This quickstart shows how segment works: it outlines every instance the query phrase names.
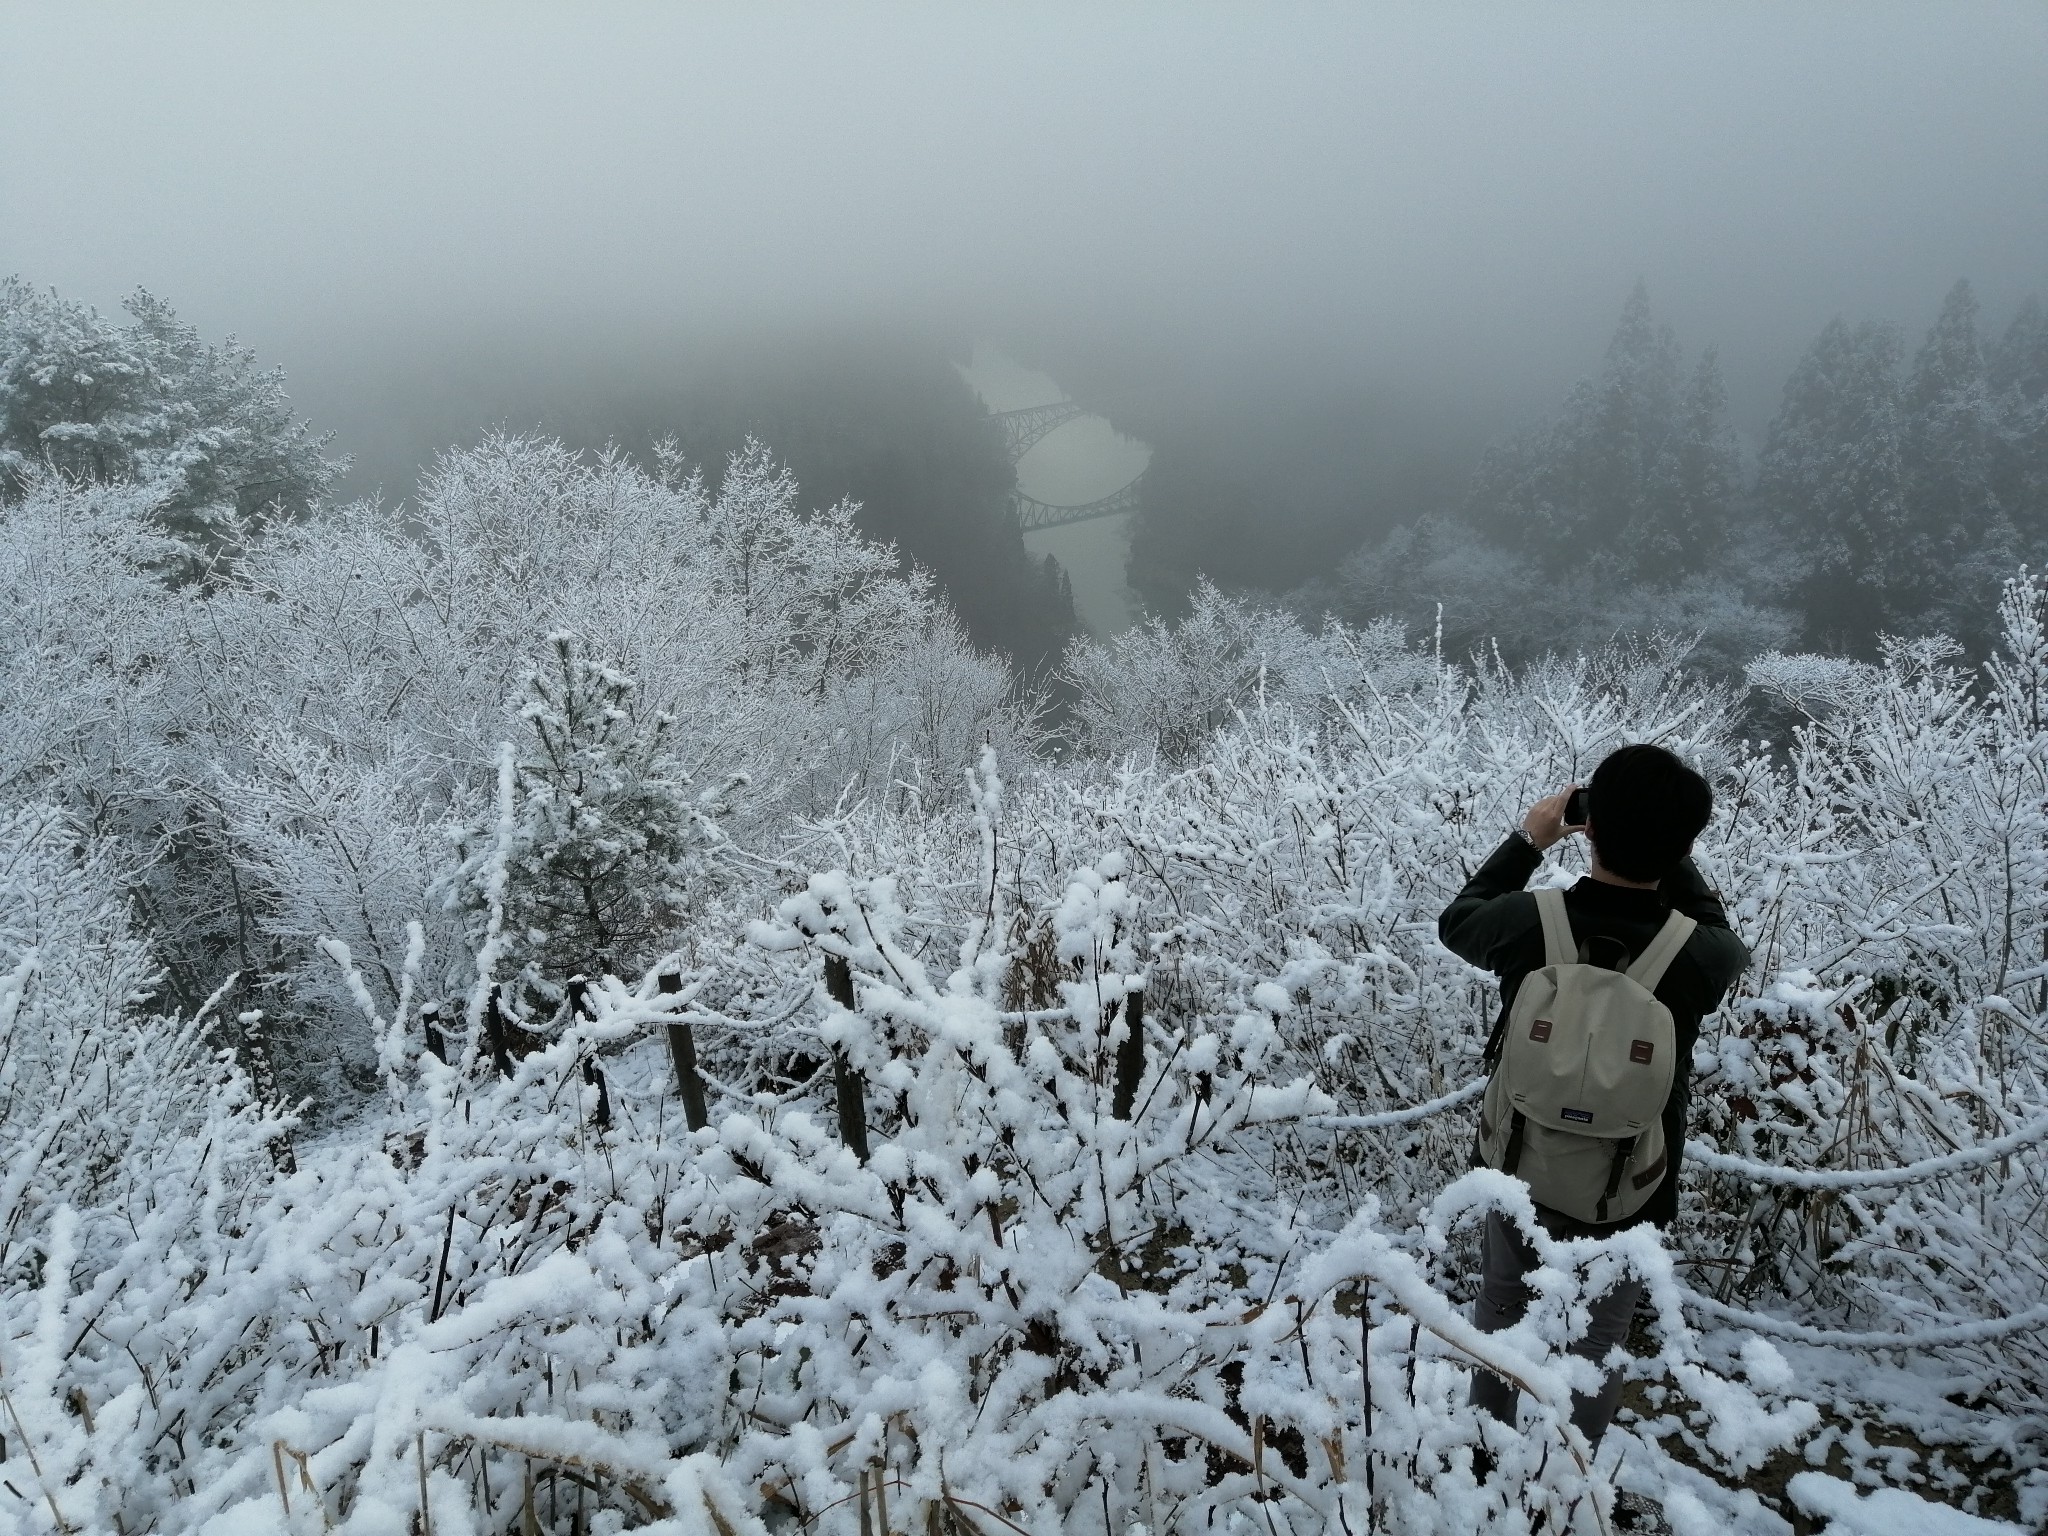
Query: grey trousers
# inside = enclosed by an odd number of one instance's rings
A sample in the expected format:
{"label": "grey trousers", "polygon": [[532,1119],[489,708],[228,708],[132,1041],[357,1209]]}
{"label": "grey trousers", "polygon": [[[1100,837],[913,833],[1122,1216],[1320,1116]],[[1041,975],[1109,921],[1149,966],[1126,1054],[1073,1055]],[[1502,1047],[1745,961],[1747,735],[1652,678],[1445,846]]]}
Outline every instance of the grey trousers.
{"label": "grey trousers", "polygon": [[[1523,1277],[1538,1266],[1537,1256],[1516,1225],[1497,1212],[1489,1212],[1484,1225],[1481,1288],[1474,1306],[1473,1323],[1484,1334],[1506,1329],[1523,1318],[1532,1297]],[[1591,1304],[1588,1334],[1571,1347],[1571,1353],[1597,1362],[1625,1340],[1630,1319],[1643,1288],[1639,1281],[1629,1280]],[[1571,1419],[1591,1444],[1597,1446],[1620,1401],[1623,1374],[1617,1366],[1596,1395],[1574,1394]],[[1469,1402],[1507,1424],[1514,1425],[1519,1391],[1491,1372],[1475,1369]]]}

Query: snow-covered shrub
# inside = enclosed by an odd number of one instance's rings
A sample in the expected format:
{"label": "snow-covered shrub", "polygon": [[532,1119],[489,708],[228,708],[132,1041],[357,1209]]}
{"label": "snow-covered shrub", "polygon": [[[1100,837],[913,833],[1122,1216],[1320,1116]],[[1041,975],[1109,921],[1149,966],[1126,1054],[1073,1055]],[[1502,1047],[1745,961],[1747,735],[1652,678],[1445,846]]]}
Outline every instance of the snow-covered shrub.
{"label": "snow-covered shrub", "polygon": [[348,505],[275,526],[205,584],[164,586],[157,575],[165,544],[146,535],[158,493],[129,486],[80,486],[24,468],[19,497],[1,503],[0,643],[11,683],[0,779],[7,795],[46,794],[125,844],[170,990],[190,1011],[231,968],[276,1022],[285,1079],[327,1103],[351,1099],[342,1078],[374,1079],[369,1060],[332,1021],[353,1006],[318,947],[322,937],[345,941],[386,1009],[394,1004],[411,919],[425,923],[427,975],[461,970],[463,924],[427,895],[455,866],[445,831],[490,797],[496,746],[524,701],[522,674],[555,632],[575,633],[588,659],[634,679],[642,711],[673,718],[665,749],[674,777],[714,788],[745,777],[750,789],[721,814],[733,841],[772,853],[797,817],[907,785],[934,804],[958,797],[959,771],[986,740],[1021,750],[1035,738],[1033,715],[1000,662],[974,655],[920,573],[900,571],[894,550],[859,537],[850,505],[807,512],[792,479],[757,445],[735,456],[715,486],[665,452],[653,473],[616,454],[577,455],[552,442],[496,437],[443,459],[412,508]]}
{"label": "snow-covered shrub", "polygon": [[[887,875],[818,874],[740,946],[687,968],[681,992],[610,981],[593,989],[591,1012],[498,1079],[475,1031],[452,1065],[421,1052],[408,1006],[371,1017],[393,1088],[382,1137],[338,1140],[275,1181],[223,1263],[185,1270],[183,1319],[242,1341],[265,1367],[199,1390],[210,1430],[154,1449],[139,1433],[79,1435],[78,1480],[18,1516],[31,1530],[84,1520],[171,1531],[610,1530],[761,1532],[791,1518],[848,1535],[862,1527],[1191,1532],[1253,1518],[1287,1530],[1509,1531],[1599,1529],[1612,1478],[1563,1422],[1565,1401],[1588,1369],[1557,1354],[1587,1289],[1638,1272],[1658,1297],[1661,1367],[1718,1415],[1700,1456],[1734,1473],[1806,1429],[1812,1410],[1704,1368],[1664,1252],[1648,1237],[1543,1249],[1542,1299],[1522,1329],[1480,1339],[1438,1290],[1450,1226],[1492,1208],[1530,1215],[1512,1182],[1479,1174],[1442,1193],[1418,1226],[1388,1222],[1375,1199],[1334,1223],[1274,1193],[1263,1173],[1329,1104],[1305,1079],[1286,1080],[1274,987],[1236,1010],[1146,1021],[1129,1108],[1118,1114],[1119,1071],[1152,924],[1115,848],[1081,860],[1049,913],[1052,969],[1014,944],[1017,834],[985,766],[960,886],[983,893],[940,936]],[[859,1074],[873,1154],[864,1162],[840,1141],[824,1097],[722,1086],[715,1124],[693,1135],[680,1126],[661,1029],[680,1024],[735,1039],[722,1060],[789,1048]],[[1528,1439],[1500,1438],[1495,1482],[1477,1484],[1461,1363],[1477,1357],[1516,1375],[1537,1405]],[[117,1291],[71,1367],[106,1393],[123,1370],[132,1312]],[[1052,1007],[1012,1008],[1015,990],[1051,987]],[[828,958],[846,965],[854,1006],[822,976]],[[720,978],[737,1014],[700,1001]]]}
{"label": "snow-covered shrub", "polygon": [[1604,561],[1536,574],[1528,557],[1512,552],[1455,514],[1425,517],[1347,555],[1328,576],[1301,589],[1292,600],[1307,612],[1331,612],[1353,624],[1389,619],[1411,629],[1435,628],[1451,653],[1497,648],[1518,663],[1552,652],[1593,651],[1610,644],[1660,633],[1692,638],[1694,669],[1717,678],[1739,677],[1745,662],[1761,652],[1795,643],[1800,616],[1779,601],[1790,580],[1780,552],[1759,539],[1729,550],[1735,567],[1683,573],[1669,569],[1638,580],[1619,577]]}
{"label": "snow-covered shrub", "polygon": [[1197,756],[1211,737],[1259,699],[1314,709],[1325,699],[1403,692],[1424,683],[1434,672],[1426,659],[1409,651],[1399,625],[1385,620],[1354,628],[1333,622],[1314,635],[1289,613],[1226,595],[1205,579],[1195,587],[1188,614],[1176,624],[1158,618],[1106,639],[1078,639],[1065,657],[1064,672],[1074,692],[1074,733],[1078,747],[1097,758],[1158,757],[1174,764]]}
{"label": "snow-covered shrub", "polygon": [[[150,1011],[156,974],[146,947],[133,933],[108,852],[52,808],[28,806],[0,812],[0,1198],[0,1382],[6,1413],[0,1480],[12,1498],[10,1529],[114,1530],[120,1509],[168,1509],[193,1488],[185,1451],[236,1433],[256,1385],[277,1369],[261,1296],[238,1291],[268,1238],[258,1229],[290,1122],[260,1101],[204,1015],[181,1019]],[[234,1298],[228,1310],[209,1305],[219,1295]]]}

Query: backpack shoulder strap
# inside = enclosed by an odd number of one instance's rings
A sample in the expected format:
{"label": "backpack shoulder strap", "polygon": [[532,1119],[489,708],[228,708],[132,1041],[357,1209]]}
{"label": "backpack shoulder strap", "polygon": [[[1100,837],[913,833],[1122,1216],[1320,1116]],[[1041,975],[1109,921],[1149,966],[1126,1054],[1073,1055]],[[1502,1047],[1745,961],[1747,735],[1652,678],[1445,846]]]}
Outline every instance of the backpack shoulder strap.
{"label": "backpack shoulder strap", "polygon": [[1661,982],[1668,967],[1689,940],[1697,926],[1695,920],[1674,910],[1649,945],[1626,972],[1628,977],[1653,993]]}
{"label": "backpack shoulder strap", "polygon": [[1577,959],[1577,947],[1573,938],[1563,892],[1554,887],[1534,892],[1545,941],[1545,964],[1551,966],[1575,963]]}

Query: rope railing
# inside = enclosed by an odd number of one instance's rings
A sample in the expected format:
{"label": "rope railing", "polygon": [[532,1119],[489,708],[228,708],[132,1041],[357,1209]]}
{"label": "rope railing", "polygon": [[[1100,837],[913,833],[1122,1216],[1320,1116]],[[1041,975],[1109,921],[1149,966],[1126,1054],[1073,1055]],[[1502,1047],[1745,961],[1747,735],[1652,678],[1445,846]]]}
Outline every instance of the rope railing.
{"label": "rope railing", "polygon": [[2005,1318],[1962,1322],[1905,1333],[1886,1331],[1851,1331],[1820,1329],[1728,1305],[1689,1288],[1681,1288],[1685,1304],[1720,1321],[1764,1335],[1813,1346],[1863,1349],[1890,1348],[1919,1351],[1965,1344],[1991,1342],[2048,1327],[2048,1303]]}
{"label": "rope railing", "polygon": [[[1898,1188],[1989,1165],[2048,1140],[2048,1115],[1990,1141],[1897,1167],[1872,1169],[1799,1169],[1758,1162],[1722,1152],[1697,1140],[1686,1143],[1686,1158],[1705,1170],[1779,1187],[1812,1191]],[[1995,1342],[2048,1328],[2048,1302],[2004,1318],[1953,1322],[1907,1331],[1822,1329],[1734,1306],[1684,1286],[1682,1301],[1691,1310],[1724,1324],[1783,1341],[1817,1347],[1922,1350]],[[1325,1113],[1305,1116],[1303,1123],[1328,1131],[1381,1131],[1413,1125],[1467,1105],[1482,1095],[1488,1079],[1479,1076],[1448,1092],[1412,1106],[1365,1115]],[[665,1022],[759,1029],[788,1021],[812,999],[806,994],[775,1019],[750,1022],[693,1009],[651,1011]],[[697,1073],[719,1096],[761,1107],[764,1099],[779,1104],[797,1096],[751,1094],[698,1069]],[[1068,1008],[1000,1011],[1003,1023],[1034,1023],[1073,1016]],[[851,978],[832,977],[843,989]]]}
{"label": "rope railing", "polygon": [[[1819,1191],[1901,1187],[1992,1164],[2048,1140],[2048,1116],[2044,1116],[1991,1141],[1897,1167],[1873,1169],[1799,1169],[1758,1162],[1721,1152],[1696,1139],[1686,1143],[1685,1158],[1706,1169],[1777,1186]],[[1446,1094],[1411,1107],[1369,1115],[1312,1115],[1306,1121],[1321,1128],[1340,1130],[1375,1130],[1406,1126],[1461,1106],[1482,1094],[1487,1079],[1479,1077]]]}
{"label": "rope railing", "polygon": [[1697,1141],[1687,1142],[1686,1157],[1711,1170],[1774,1185],[1811,1190],[1869,1189],[1899,1187],[1986,1165],[2048,1139],[2048,1115],[1992,1141],[1898,1167],[1867,1170],[1843,1169],[1807,1170],[1760,1163],[1722,1153]]}
{"label": "rope railing", "polygon": [[1460,1106],[1478,1097],[1485,1087],[1487,1079],[1480,1077],[1440,1097],[1407,1108],[1367,1115],[1318,1114],[1305,1117],[1306,1122],[1325,1129],[1361,1131],[1387,1129],[1416,1123]]}

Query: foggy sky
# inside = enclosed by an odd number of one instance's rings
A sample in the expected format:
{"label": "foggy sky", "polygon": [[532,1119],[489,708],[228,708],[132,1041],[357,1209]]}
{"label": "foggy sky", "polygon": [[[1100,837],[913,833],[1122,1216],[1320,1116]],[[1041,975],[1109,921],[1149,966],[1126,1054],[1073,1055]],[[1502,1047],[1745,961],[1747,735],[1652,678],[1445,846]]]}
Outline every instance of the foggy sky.
{"label": "foggy sky", "polygon": [[1915,340],[1955,277],[1972,277],[1995,327],[2027,291],[2048,290],[2048,9],[2036,4],[1836,5],[845,7],[27,5],[0,0],[0,268],[109,308],[136,285],[159,292],[211,337],[232,331],[289,371],[301,408],[343,431],[392,359],[482,335],[529,345],[657,346],[665,336],[916,318],[1003,340],[1072,338],[1185,374],[1216,368],[1366,384],[1513,426],[1593,367],[1627,289],[1640,276],[1689,349],[1718,342],[1739,427],[1759,431],[1797,354],[1833,313],[1898,319]]}

